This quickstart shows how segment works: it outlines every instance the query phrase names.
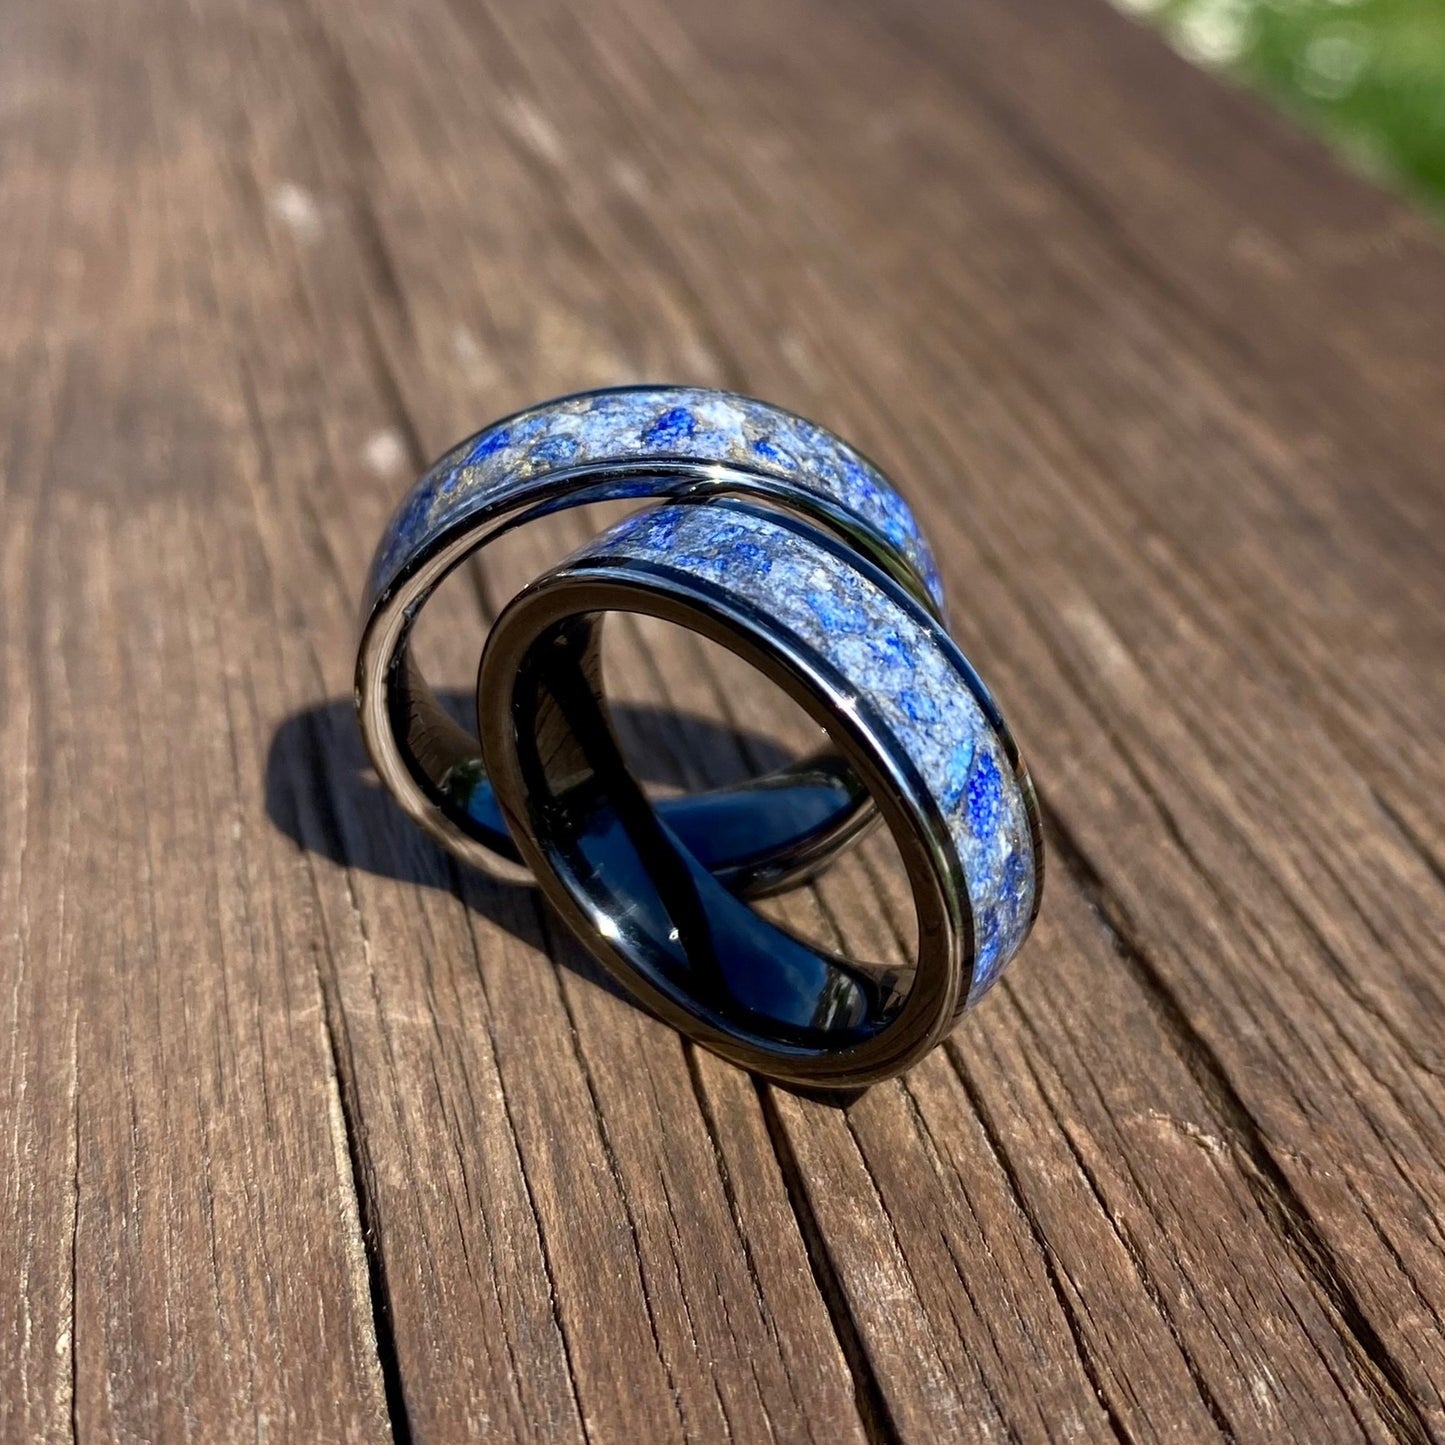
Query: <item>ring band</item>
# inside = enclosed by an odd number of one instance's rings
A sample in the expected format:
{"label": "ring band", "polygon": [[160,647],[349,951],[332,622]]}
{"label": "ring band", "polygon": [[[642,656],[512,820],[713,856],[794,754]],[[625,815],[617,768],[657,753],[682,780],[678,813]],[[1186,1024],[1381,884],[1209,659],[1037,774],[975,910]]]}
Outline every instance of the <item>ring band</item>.
{"label": "ring band", "polygon": [[[446,713],[418,669],[409,646],[413,621],[441,580],[470,554],[514,527],[572,506],[605,501],[738,495],[760,499],[809,518],[836,534],[940,615],[943,607],[940,577],[927,544],[908,506],[875,467],[838,437],[800,417],[753,399],[698,388],[644,387],[591,392],[556,400],[500,421],[454,448],[419,480],[388,523],[374,559],[364,595],[355,695],[365,743],[381,780],[411,816],[465,860],[482,865],[517,856],[486,777],[478,741]],[[670,825],[705,865],[740,893],[781,887],[815,870],[871,821],[871,806],[834,754],[824,754],[733,788],[669,800],[661,806]]]}
{"label": "ring band", "polygon": [[[479,674],[477,714],[498,801],[540,885],[582,940],[623,985],[674,1026],[756,1072],[814,1087],[852,1087],[897,1073],[928,1052],[992,983],[1022,944],[1036,915],[1042,882],[1042,845],[1032,784],[995,703],[936,618],[885,572],[807,522],[746,500],[726,499],[655,506],[605,533],[514,598],[492,629]],[[608,721],[600,668],[602,627],[610,611],[638,612],[678,623],[730,648],[777,682],[824,726],[877,805],[898,846],[917,910],[917,963],[911,970],[870,965],[824,953],[765,920],[716,881],[649,802],[627,768]]]}

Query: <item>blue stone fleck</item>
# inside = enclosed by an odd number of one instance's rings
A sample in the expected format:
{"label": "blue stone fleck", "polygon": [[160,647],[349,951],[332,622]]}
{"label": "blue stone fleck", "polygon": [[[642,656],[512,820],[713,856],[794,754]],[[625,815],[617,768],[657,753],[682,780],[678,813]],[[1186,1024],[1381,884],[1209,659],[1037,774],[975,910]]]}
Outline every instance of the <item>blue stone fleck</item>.
{"label": "blue stone fleck", "polygon": [[811,593],[808,600],[819,620],[832,632],[840,634],[860,634],[868,629],[870,619],[864,608],[855,600],[838,596],[828,590]]}
{"label": "blue stone fleck", "polygon": [[991,973],[997,960],[1001,945],[1004,940],[1004,931],[1001,927],[998,908],[989,907],[976,914],[974,919],[976,960],[979,969],[986,975]]}
{"label": "blue stone fleck", "polygon": [[1011,851],[1005,859],[1003,881],[1005,892],[1016,901],[1020,901],[1028,888],[1030,881],[1030,867],[1023,854],[1018,851]]}
{"label": "blue stone fleck", "polygon": [[856,494],[871,501],[876,499],[878,490],[869,469],[856,457],[844,455],[840,468],[843,479]]}
{"label": "blue stone fleck", "polygon": [[579,449],[578,439],[573,435],[559,434],[546,439],[536,445],[530,454],[532,460],[548,465],[559,465],[575,459]]}
{"label": "blue stone fleck", "polygon": [[753,570],[754,575],[764,575],[771,570],[772,558],[769,552],[755,541],[745,540],[734,543],[730,549],[730,561],[734,564],[748,567]]}
{"label": "blue stone fleck", "polygon": [[497,453],[510,444],[512,437],[510,430],[505,427],[499,427],[488,432],[479,439],[467,456],[466,464],[473,465]]}
{"label": "blue stone fleck", "polygon": [[912,538],[912,529],[905,524],[898,516],[891,514],[884,517],[881,522],[881,529],[886,537],[896,546],[901,548]]}
{"label": "blue stone fleck", "polygon": [[944,788],[940,801],[945,811],[949,813],[955,812],[964,800],[969,788],[970,773],[975,751],[973,739],[964,739],[956,744],[950,753],[945,765]]}
{"label": "blue stone fleck", "polygon": [[665,449],[676,446],[690,439],[696,428],[696,420],[691,410],[685,406],[675,406],[666,410],[647,427],[642,436],[642,440],[646,446]]}
{"label": "blue stone fleck", "polygon": [[753,438],[752,447],[755,453],[772,464],[791,470],[797,468],[797,460],[777,446],[772,440],[765,436]]}
{"label": "blue stone fleck", "polygon": [[890,629],[875,633],[870,639],[870,649],[876,661],[884,667],[890,669],[907,666],[911,660],[909,643],[897,632]]}
{"label": "blue stone fleck", "polygon": [[969,825],[975,836],[981,838],[990,837],[996,828],[1002,803],[1001,793],[1002,779],[999,769],[990,752],[980,751],[976,759],[967,785],[967,805]]}
{"label": "blue stone fleck", "polygon": [[676,534],[681,518],[675,511],[644,510],[626,518],[613,529],[612,536],[618,540],[629,540],[650,548],[662,549],[670,547]]}
{"label": "blue stone fleck", "polygon": [[899,695],[899,705],[907,717],[913,722],[926,725],[937,721],[940,715],[938,705],[934,698],[927,693],[911,687],[903,690]]}

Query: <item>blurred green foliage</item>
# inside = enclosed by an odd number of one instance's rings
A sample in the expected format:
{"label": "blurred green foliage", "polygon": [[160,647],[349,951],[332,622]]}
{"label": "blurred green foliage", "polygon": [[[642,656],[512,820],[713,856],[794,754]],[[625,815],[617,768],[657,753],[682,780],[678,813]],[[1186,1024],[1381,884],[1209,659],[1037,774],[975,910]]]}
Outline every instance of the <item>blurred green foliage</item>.
{"label": "blurred green foliage", "polygon": [[1197,61],[1227,71],[1267,93],[1326,134],[1369,172],[1418,193],[1445,213],[1445,0],[1116,0],[1123,8],[1153,17],[1180,50]]}

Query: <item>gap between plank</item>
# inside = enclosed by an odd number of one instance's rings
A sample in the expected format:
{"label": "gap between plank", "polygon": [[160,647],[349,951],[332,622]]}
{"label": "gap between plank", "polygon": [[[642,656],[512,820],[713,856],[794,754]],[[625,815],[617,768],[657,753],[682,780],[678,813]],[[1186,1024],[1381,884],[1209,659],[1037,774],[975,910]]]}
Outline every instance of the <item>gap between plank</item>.
{"label": "gap between plank", "polygon": [[1371,783],[1366,783],[1376,804],[1438,883],[1445,889],[1445,863],[1385,796]]}
{"label": "gap between plank", "polygon": [[[603,1110],[591,1069],[582,1050],[574,1013],[560,976],[556,981],[559,999],[566,1019],[573,1054],[591,1103],[599,1142],[618,1197],[619,1206],[628,1228],[648,1330],[684,1437],[689,1434],[681,1394],[661,1339],[643,1266],[643,1253],[632,1202],[606,1126]],[[555,972],[559,967],[559,951],[547,908],[535,887],[531,895],[539,934],[549,963]]]}
{"label": "gap between plank", "polygon": [[1336,1316],[1360,1381],[1400,1439],[1414,1445],[1428,1445],[1430,1431],[1412,1396],[1411,1387],[1351,1289],[1334,1254],[1317,1229],[1307,1207],[1274,1157],[1266,1136],[1231,1081],[1223,1063],[1191,1021],[1159,969],[1137,937],[1125,906],[1113,895],[1062,819],[1040,798],[1040,809],[1050,828],[1050,848],[1095,914],[1119,958],[1139,985],[1163,1029],[1248,1165],[1241,1174],[1262,1212],[1275,1223],[1283,1240]]}
{"label": "gap between plank", "polygon": [[[413,1445],[396,1337],[392,1325],[391,1298],[384,1255],[373,1213],[374,1208],[354,1094],[354,1069],[343,1041],[346,1035],[345,1017],[335,982],[321,965],[319,951],[314,971],[322,997],[322,1017],[342,1121],[362,1243],[367,1266],[367,1285],[374,1339],[390,1429],[396,1445]],[[326,847],[342,858],[347,853],[328,787],[313,789],[315,822],[326,838]],[[313,723],[307,722],[305,736],[312,755],[312,776],[325,777],[322,764],[324,745]],[[348,878],[347,889],[365,941],[365,926]],[[330,956],[330,939],[323,938],[326,954]]]}
{"label": "gap between plank", "polygon": [[[71,1386],[70,1419],[72,1438],[78,1445],[81,1438],[79,1411],[79,1367],[77,1299],[78,1283],[80,1213],[80,1115],[78,1089],[72,1101],[73,1141],[73,1212],[70,1257],[71,1286],[70,1299],[71,1312],[70,1329],[70,1382]],[[72,1070],[78,1070],[78,1021],[72,1032]]]}
{"label": "gap between plank", "polygon": [[[1141,1288],[1165,1326],[1204,1405],[1225,1440],[1234,1440],[1235,1434],[1213,1388],[1187,1346],[1135,1244],[1110,1209],[1098,1179],[1066,1127],[1065,1122],[1053,1104],[1035,1063],[1025,1051],[1021,1056],[1024,1067],[1059,1130],[1060,1138],[1135,1272]],[[966,1075],[965,1064],[958,1047],[951,1039],[946,1045],[950,1063],[974,1106],[991,1147],[1002,1161],[1001,1151],[993,1136],[996,1128]],[[1039,1037],[1027,1012],[1012,997],[1009,1001],[1026,1030],[1036,1041]],[[1032,1212],[1025,1203],[1020,1181],[1009,1179],[1021,1208],[1032,1218]]]}
{"label": "gap between plank", "polygon": [[754,1076],[753,1080],[763,1116],[815,1281],[854,1383],[855,1399],[863,1428],[872,1445],[900,1445],[903,1440],[848,1305],[842,1285],[829,1256],[820,1223],[807,1196],[801,1170],[772,1095],[772,1086]]}
{"label": "gap between plank", "polygon": [[[979,1122],[989,1149],[1002,1172],[1012,1199],[1026,1223],[1048,1281],[1073,1342],[1082,1369],[1116,1438],[1122,1442],[1132,1442],[1135,1437],[1128,1429],[1105,1388],[1087,1344],[1083,1327],[1065,1289],[1045,1232],[1027,1202],[1026,1194],[1016,1168],[983,1100],[952,1047],[945,1045],[945,1052],[952,1069]],[[931,1133],[905,1076],[900,1082],[902,1092],[920,1136],[929,1141],[930,1153],[934,1150]],[[1225,1439],[1232,1442],[1233,1436],[1207,1395],[1205,1399]]]}
{"label": "gap between plank", "polygon": [[[477,981],[485,1002],[487,1014],[486,1030],[499,1083],[500,1098],[518,1161],[518,1169],[537,1241],[537,1249],[546,1278],[550,1311],[562,1350],[573,1402],[582,1436],[590,1442],[592,1435],[580,1395],[572,1341],[563,1319],[556,1279],[532,1179],[525,1165],[521,1139],[514,1116],[512,1099],[502,1079],[495,1018],[476,933],[469,920],[467,933],[470,940]],[[448,854],[447,861],[448,874],[460,899],[462,887],[462,865]],[[544,931],[541,935],[544,947],[547,941]],[[514,1357],[509,1343],[509,1358]]]}
{"label": "gap between plank", "polygon": [[390,1295],[383,1252],[372,1219],[372,1203],[366,1181],[349,1081],[342,1072],[342,1053],[332,1015],[339,1003],[334,1002],[318,967],[317,977],[324,996],[323,1019],[339,1102],[367,1270],[367,1281],[373,1331],[389,1424],[395,1445],[413,1445],[395,1335],[391,1323]]}

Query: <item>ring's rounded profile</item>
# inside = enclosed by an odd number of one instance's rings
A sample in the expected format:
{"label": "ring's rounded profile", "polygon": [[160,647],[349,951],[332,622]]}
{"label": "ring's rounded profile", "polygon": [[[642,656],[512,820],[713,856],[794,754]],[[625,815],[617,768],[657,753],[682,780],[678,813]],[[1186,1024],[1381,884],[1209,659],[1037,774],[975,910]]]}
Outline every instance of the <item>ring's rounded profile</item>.
{"label": "ring's rounded profile", "polygon": [[[499,803],[537,880],[588,948],[634,995],[675,1026],[749,1069],[813,1088],[853,1088],[899,1072],[927,1052],[993,981],[1024,940],[1036,914],[1042,883],[1042,849],[1032,785],[997,708],[937,619],[884,572],[811,524],[749,501],[728,499],[654,506],[606,533],[519,594],[494,624],[478,675],[478,720]],[[609,611],[638,612],[676,622],[728,647],[780,684],[828,731],[893,832],[918,912],[915,968],[887,968],[832,956],[768,922],[717,882],[630,776],[608,721],[601,671],[601,629]]]}
{"label": "ring's rounded profile", "polygon": [[[467,556],[515,526],[575,505],[625,499],[749,496],[814,520],[895,579],[934,613],[942,613],[941,583],[929,548],[907,505],[874,466],[835,435],[786,411],[730,393],[683,387],[639,387],[592,392],[553,401],[498,422],[454,448],[422,477],[388,523],[373,562],[364,595],[356,674],[356,702],[367,749],[383,782],[411,815],[457,854],[479,864],[516,856],[485,774],[478,742],[443,710],[414,662],[409,645],[413,621],[438,583]],[[695,856],[739,893],[779,887],[813,871],[871,821],[870,804],[836,754],[828,752],[738,787],[669,800],[659,807]]]}

